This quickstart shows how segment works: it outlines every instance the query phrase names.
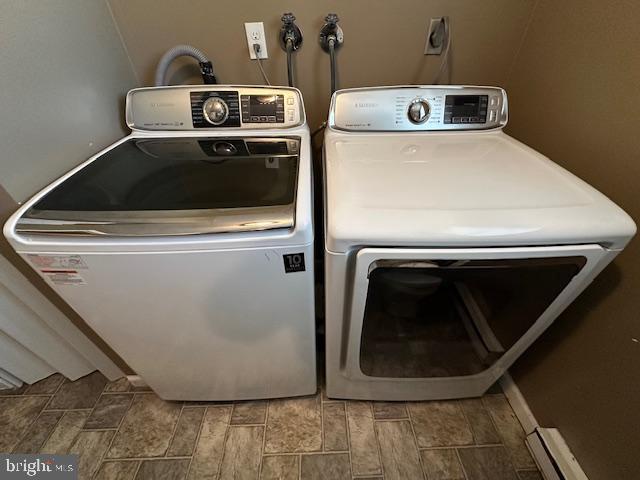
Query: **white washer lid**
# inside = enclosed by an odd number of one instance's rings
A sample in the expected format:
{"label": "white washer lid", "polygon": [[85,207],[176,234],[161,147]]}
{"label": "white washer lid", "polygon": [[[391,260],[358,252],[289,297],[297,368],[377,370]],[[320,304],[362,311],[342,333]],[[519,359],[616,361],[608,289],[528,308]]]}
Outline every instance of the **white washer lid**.
{"label": "white washer lid", "polygon": [[545,157],[500,131],[490,132],[416,133],[345,133],[329,130],[325,138],[327,209],[326,243],[329,251],[344,252],[357,245],[478,246],[597,243],[621,249],[635,233],[635,224],[627,214],[601,193]]}

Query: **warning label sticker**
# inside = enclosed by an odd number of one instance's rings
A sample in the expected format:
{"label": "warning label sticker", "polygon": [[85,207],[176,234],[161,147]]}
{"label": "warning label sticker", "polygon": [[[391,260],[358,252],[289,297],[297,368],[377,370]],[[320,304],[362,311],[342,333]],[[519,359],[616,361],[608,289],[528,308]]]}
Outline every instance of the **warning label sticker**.
{"label": "warning label sticker", "polygon": [[48,269],[41,269],[40,272],[55,285],[84,285],[87,283],[77,270]]}
{"label": "warning label sticker", "polygon": [[80,255],[54,255],[32,254],[26,254],[30,261],[36,268],[41,269],[45,268],[50,269],[60,269],[69,270],[86,269],[88,268]]}

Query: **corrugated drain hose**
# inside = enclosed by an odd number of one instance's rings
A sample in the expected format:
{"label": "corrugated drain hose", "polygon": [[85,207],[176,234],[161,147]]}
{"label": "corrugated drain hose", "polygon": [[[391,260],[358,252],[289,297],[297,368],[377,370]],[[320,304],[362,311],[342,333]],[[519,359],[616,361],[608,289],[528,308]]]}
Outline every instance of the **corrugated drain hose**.
{"label": "corrugated drain hose", "polygon": [[162,86],[167,85],[165,77],[169,66],[175,59],[181,56],[189,56],[195,58],[199,63],[203,80],[205,84],[213,84],[217,83],[216,79],[213,73],[212,63],[208,59],[206,55],[201,50],[189,45],[179,45],[170,49],[163,55],[158,64],[155,75],[155,86]]}

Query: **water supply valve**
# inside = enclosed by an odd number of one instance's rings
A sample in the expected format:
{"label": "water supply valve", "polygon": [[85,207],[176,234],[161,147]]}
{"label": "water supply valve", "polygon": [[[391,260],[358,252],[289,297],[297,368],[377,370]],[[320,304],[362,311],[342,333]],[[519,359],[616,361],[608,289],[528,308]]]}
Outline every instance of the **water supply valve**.
{"label": "water supply valve", "polygon": [[296,17],[290,12],[283,14],[281,18],[283,24],[280,31],[280,43],[283,50],[287,51],[287,43],[290,42],[290,47],[292,51],[298,50],[301,46],[303,42],[303,38],[301,30],[295,23]]}
{"label": "water supply valve", "polygon": [[321,46],[325,52],[329,52],[332,46],[335,51],[344,41],[343,32],[340,26],[338,25],[339,19],[337,14],[331,13],[325,17],[325,23],[321,29],[319,37],[319,41]]}

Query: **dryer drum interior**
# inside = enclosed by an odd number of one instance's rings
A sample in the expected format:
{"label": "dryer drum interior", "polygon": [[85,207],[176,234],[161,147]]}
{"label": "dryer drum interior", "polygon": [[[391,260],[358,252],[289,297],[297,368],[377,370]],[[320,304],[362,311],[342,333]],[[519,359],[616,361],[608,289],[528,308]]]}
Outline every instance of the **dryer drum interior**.
{"label": "dryer drum interior", "polygon": [[525,334],[586,263],[586,258],[579,256],[526,259],[405,261],[378,261],[370,266],[359,354],[360,368],[365,375],[375,377],[415,378],[464,376],[477,374],[489,368]]}

